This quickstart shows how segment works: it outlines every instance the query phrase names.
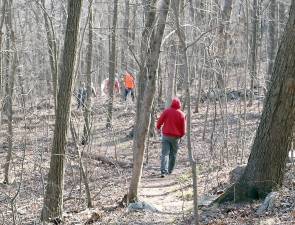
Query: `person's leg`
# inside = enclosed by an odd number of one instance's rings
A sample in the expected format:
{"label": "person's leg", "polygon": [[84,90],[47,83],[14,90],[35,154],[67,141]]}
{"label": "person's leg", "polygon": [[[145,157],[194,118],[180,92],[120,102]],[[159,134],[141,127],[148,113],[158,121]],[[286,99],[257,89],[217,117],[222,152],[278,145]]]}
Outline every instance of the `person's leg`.
{"label": "person's leg", "polygon": [[131,89],[131,94],[132,100],[133,102],[135,97],[134,94],[134,89]]}
{"label": "person's leg", "polygon": [[83,109],[84,107],[85,109],[85,103],[86,97],[83,96],[82,99],[81,104]]}
{"label": "person's leg", "polygon": [[164,136],[162,140],[162,144],[161,161],[161,174],[164,175],[168,173],[169,154],[170,152],[170,144],[166,138]]}
{"label": "person's leg", "polygon": [[79,97],[77,102],[78,104],[77,105],[77,109],[81,108],[80,107],[80,103],[81,101]]}
{"label": "person's leg", "polygon": [[128,90],[129,89],[125,88],[125,96],[124,94],[125,102],[127,100]]}
{"label": "person's leg", "polygon": [[178,148],[178,138],[170,138],[171,149],[169,154],[169,158],[168,173],[170,174],[172,173],[175,166],[176,159]]}

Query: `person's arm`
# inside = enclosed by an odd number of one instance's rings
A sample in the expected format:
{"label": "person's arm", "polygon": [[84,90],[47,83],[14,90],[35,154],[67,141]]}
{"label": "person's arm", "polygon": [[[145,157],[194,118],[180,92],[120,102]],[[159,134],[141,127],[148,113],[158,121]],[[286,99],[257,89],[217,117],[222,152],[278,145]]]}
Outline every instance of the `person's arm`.
{"label": "person's arm", "polygon": [[164,122],[165,116],[166,115],[165,110],[163,113],[162,111],[162,115],[161,113],[159,120],[158,118],[157,125],[156,126],[157,130],[161,130],[160,129],[162,126]]}
{"label": "person's arm", "polygon": [[92,93],[94,96],[95,98],[96,96],[96,92],[93,86],[91,87]]}
{"label": "person's arm", "polygon": [[115,88],[117,93],[119,94],[120,92],[120,85],[118,80],[116,80],[115,83]]}
{"label": "person's arm", "polygon": [[181,137],[183,137],[185,135],[186,131],[186,118],[184,115],[181,119]]}

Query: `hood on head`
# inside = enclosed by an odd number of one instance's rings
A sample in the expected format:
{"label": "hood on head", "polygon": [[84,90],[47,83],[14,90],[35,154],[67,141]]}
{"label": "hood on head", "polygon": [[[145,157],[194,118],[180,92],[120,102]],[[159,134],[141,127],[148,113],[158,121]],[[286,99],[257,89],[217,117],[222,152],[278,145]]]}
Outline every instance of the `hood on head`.
{"label": "hood on head", "polygon": [[181,107],[181,103],[179,99],[177,98],[173,98],[171,105],[171,108],[178,109],[182,108]]}

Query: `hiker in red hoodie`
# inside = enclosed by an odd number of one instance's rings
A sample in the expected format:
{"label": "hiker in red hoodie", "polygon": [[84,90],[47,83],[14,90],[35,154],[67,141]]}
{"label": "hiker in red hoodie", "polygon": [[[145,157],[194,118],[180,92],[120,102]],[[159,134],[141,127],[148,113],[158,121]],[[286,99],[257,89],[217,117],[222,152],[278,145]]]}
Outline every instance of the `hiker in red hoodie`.
{"label": "hiker in red hoodie", "polygon": [[186,127],[186,121],[185,114],[181,110],[181,101],[177,98],[173,98],[170,108],[165,109],[162,113],[157,123],[158,133],[162,127],[162,142],[161,165],[161,177],[165,177],[166,174],[171,174],[174,168],[177,154],[178,146],[179,139],[185,135]]}

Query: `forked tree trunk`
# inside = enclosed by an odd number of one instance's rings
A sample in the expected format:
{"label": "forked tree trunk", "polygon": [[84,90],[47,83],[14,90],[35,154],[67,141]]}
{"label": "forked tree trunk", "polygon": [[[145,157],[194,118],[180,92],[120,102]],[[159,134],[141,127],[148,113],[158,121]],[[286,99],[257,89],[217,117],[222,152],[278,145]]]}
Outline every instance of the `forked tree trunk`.
{"label": "forked tree trunk", "polygon": [[294,31],[295,17],[295,0],[292,1],[289,18],[285,31],[282,37],[280,46],[276,58],[272,74],[270,88],[266,98],[265,103],[260,122],[244,174],[240,178],[237,183],[227,190],[225,194],[221,196],[218,200],[220,202],[235,200],[236,201],[242,201],[252,199],[264,198],[268,193],[282,185],[288,152],[291,145],[292,129],[294,125],[295,115],[295,35]]}
{"label": "forked tree trunk", "polygon": [[57,101],[58,105],[56,113],[55,126],[53,141],[48,179],[41,218],[42,221],[46,221],[56,218],[62,218],[63,208],[64,171],[65,150],[66,144],[66,140],[68,129],[70,111],[72,88],[76,55],[78,39],[80,15],[81,14],[82,0],[68,0],[68,14],[64,45],[63,55],[60,70],[60,87],[58,94]]}
{"label": "forked tree trunk", "polygon": [[[157,74],[157,70],[161,44],[165,27],[167,15],[169,10],[170,0],[163,0],[160,2],[159,9],[156,10],[156,1],[154,0],[149,1],[150,6],[146,25],[143,33],[141,50],[143,51],[141,57],[140,78],[146,78],[145,88],[138,92],[142,97],[142,104],[137,103],[137,110],[141,110],[137,114],[135,129],[135,134],[133,144],[133,166],[132,177],[130,183],[128,195],[128,201],[131,202],[137,201],[138,197],[138,188],[142,173],[145,145],[147,135],[150,122],[150,119],[156,86]],[[156,11],[159,12],[157,26],[153,30],[150,34],[150,28],[156,23]],[[148,43],[151,43],[148,47],[142,46]],[[144,41],[149,39],[149,42]]]}

